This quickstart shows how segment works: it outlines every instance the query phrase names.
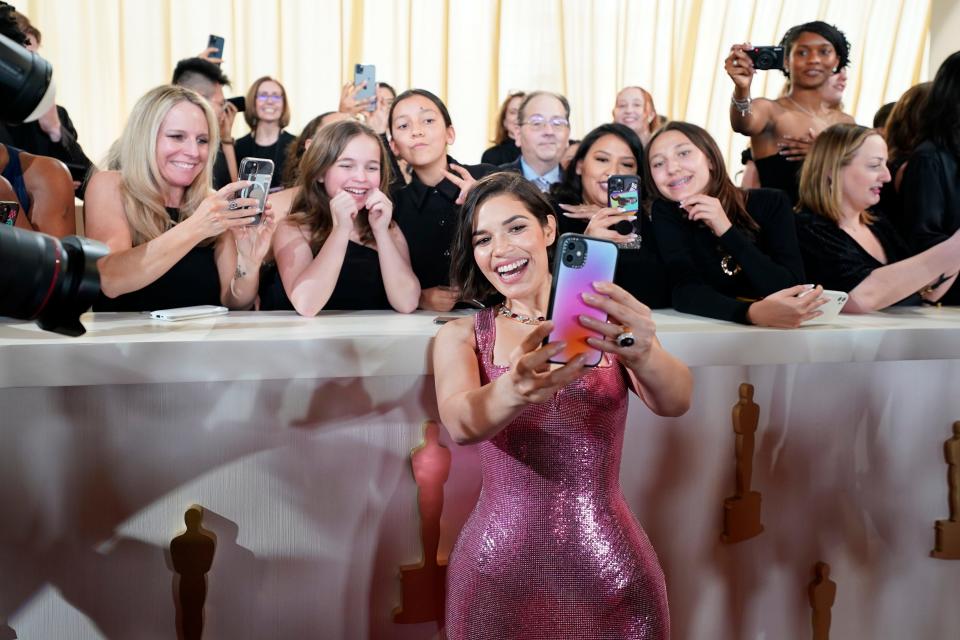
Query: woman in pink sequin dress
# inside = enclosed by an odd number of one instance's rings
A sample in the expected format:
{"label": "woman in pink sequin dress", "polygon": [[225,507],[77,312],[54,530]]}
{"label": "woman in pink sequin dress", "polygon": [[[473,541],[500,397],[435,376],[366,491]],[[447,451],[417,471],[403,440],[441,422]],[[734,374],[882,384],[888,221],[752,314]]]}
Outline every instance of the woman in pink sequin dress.
{"label": "woman in pink sequin dress", "polygon": [[[467,200],[453,250],[453,274],[465,297],[484,297],[497,292],[505,298],[501,305],[444,325],[437,336],[434,351],[438,403],[443,424],[459,443],[479,443],[484,484],[477,504],[459,536],[448,567],[446,636],[451,640],[593,638],[661,640],[669,637],[670,626],[664,577],[651,544],[627,506],[620,489],[618,475],[627,407],[627,389],[633,390],[657,415],[682,415],[689,406],[692,382],[688,368],[659,345],[649,310],[626,291],[610,283],[594,283],[597,294],[584,301],[610,314],[608,324],[582,318],[581,323],[598,333],[589,343],[606,353],[600,367],[585,367],[579,358],[564,366],[550,366],[546,360],[559,350],[556,344],[541,345],[552,325],[541,318],[551,295],[548,248],[555,241],[556,225],[550,205],[535,188],[517,174],[494,174],[476,183]],[[637,337],[634,346],[620,348],[613,339],[627,327]]]}

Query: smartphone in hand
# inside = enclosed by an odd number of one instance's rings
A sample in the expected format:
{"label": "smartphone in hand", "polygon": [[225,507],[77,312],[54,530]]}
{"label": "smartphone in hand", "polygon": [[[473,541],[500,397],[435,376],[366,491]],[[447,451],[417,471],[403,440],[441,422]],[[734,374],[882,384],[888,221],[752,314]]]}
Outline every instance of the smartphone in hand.
{"label": "smartphone in hand", "polygon": [[598,333],[589,330],[580,323],[579,315],[587,315],[605,323],[607,319],[606,314],[599,310],[586,304],[582,297],[585,292],[600,296],[593,287],[594,282],[602,281],[613,282],[619,248],[612,242],[579,234],[565,234],[560,237],[555,255],[548,318],[554,322],[553,331],[545,338],[544,343],[564,341],[567,348],[550,358],[550,362],[564,364],[580,354],[586,354],[586,366],[598,366],[603,353],[586,343],[587,337],[601,337]]}
{"label": "smartphone in hand", "polygon": [[259,224],[262,220],[262,215],[265,209],[267,197],[269,193],[274,170],[274,164],[272,160],[260,158],[247,157],[242,160],[238,172],[238,179],[250,181],[254,183],[240,190],[239,198],[256,198],[258,202],[256,206],[257,211],[253,225]]}
{"label": "smartphone in hand", "polygon": [[365,82],[365,86],[357,91],[354,97],[357,100],[368,100],[367,112],[372,112],[376,110],[376,90],[377,88],[375,70],[375,65],[371,65],[355,64],[354,85],[359,87]]}
{"label": "smartphone in hand", "polygon": [[223,37],[211,34],[208,39],[207,49],[213,48],[217,50],[211,54],[211,57],[222,60],[225,41]]}
{"label": "smartphone in hand", "polygon": [[[639,210],[640,190],[640,181],[637,175],[611,175],[607,181],[608,206],[612,208],[621,209],[626,216],[636,216]],[[629,222],[625,220],[619,222],[613,227],[622,235],[628,235],[632,233],[639,235],[640,231],[638,221]]]}

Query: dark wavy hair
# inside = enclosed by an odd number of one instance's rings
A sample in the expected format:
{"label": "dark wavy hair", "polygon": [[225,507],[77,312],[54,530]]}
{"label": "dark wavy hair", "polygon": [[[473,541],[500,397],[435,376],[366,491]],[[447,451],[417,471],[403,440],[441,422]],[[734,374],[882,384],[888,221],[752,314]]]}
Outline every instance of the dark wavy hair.
{"label": "dark wavy hair", "polygon": [[844,33],[834,26],[822,21],[812,21],[790,28],[782,38],[780,45],[784,47],[785,68],[781,70],[787,78],[791,77],[786,62],[789,58],[795,42],[803,32],[818,34],[830,42],[838,56],[838,63],[833,72],[836,72],[846,67],[849,61],[850,44]]}
{"label": "dark wavy hair", "polygon": [[915,85],[906,91],[894,105],[889,114],[884,125],[880,127],[888,146],[889,162],[892,164],[911,155],[915,148],[922,140],[922,131],[924,127],[924,108],[932,86],[930,82],[926,82]]}
{"label": "dark wavy hair", "polygon": [[930,141],[939,147],[945,148],[960,159],[960,50],[949,55],[940,66],[933,81],[928,98],[922,110],[922,138]]}
{"label": "dark wavy hair", "polygon": [[[723,156],[716,142],[708,132],[699,126],[684,121],[669,121],[653,135],[647,147],[648,152],[659,137],[669,131],[676,131],[687,137],[693,145],[705,154],[711,166],[710,177],[704,193],[719,200],[724,211],[732,224],[753,239],[760,227],[747,211],[745,192],[736,186],[729,177]],[[642,165],[643,188],[646,198],[644,207],[648,214],[653,202],[658,199],[670,200],[660,193],[654,181],[648,158]]]}
{"label": "dark wavy hair", "polygon": [[474,259],[473,237],[476,215],[480,207],[490,199],[499,195],[507,194],[513,197],[545,227],[554,216],[552,206],[543,194],[530,182],[520,174],[513,172],[499,172],[487,176],[477,182],[471,190],[463,206],[451,249],[450,283],[460,289],[462,298],[484,300],[497,293],[495,288],[484,275]]}
{"label": "dark wavy hair", "polygon": [[636,160],[638,169],[643,165],[643,146],[637,134],[627,126],[615,123],[607,123],[598,126],[590,132],[580,141],[580,145],[565,171],[561,181],[551,186],[550,194],[558,203],[575,205],[583,203],[582,184],[582,177],[576,173],[575,168],[578,162],[582,161],[595,143],[601,138],[607,135],[613,135],[624,141],[630,149]]}

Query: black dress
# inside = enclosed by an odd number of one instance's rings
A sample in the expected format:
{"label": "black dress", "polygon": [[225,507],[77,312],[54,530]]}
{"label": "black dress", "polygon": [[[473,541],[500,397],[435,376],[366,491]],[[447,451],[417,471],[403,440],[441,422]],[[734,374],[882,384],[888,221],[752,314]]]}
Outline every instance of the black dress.
{"label": "black dress", "polygon": [[250,157],[268,159],[272,160],[274,164],[274,171],[271,183],[271,189],[283,186],[283,174],[288,146],[297,138],[286,131],[281,131],[276,142],[268,146],[261,146],[256,143],[252,133],[235,140],[235,147],[236,159],[238,169],[243,158]]}
{"label": "black dress", "polygon": [[[655,250],[654,231],[650,220],[641,212],[636,221],[640,223],[639,234],[641,243],[639,248],[631,248],[621,247],[618,252],[617,266],[613,282],[626,290],[638,300],[650,308],[665,308],[670,306],[670,287],[665,266]],[[554,206],[559,233],[584,233],[589,221],[566,217],[556,202]],[[581,204],[580,202],[572,203],[567,202],[563,204]]]}
{"label": "black dress", "polygon": [[481,163],[486,164],[491,164],[497,166],[512,162],[520,157],[520,150],[515,141],[508,138],[507,140],[485,150],[481,158]]}
{"label": "black dress", "polygon": [[[384,285],[379,262],[379,255],[375,249],[349,241],[343,263],[334,290],[322,310],[392,310]],[[293,306],[287,296],[278,272],[274,269],[260,287],[260,310],[292,310]]]}
{"label": "black dress", "polygon": [[[831,220],[805,210],[796,214],[797,233],[808,276],[812,282],[822,285],[826,289],[850,292],[876,269],[885,266]],[[888,265],[910,257],[910,253],[890,222],[885,217],[877,215],[870,229],[883,248]],[[913,294],[896,304],[900,305],[921,304],[921,299],[918,294]]]}
{"label": "black dress", "polygon": [[[214,243],[207,245],[194,247],[165,273],[156,280],[141,289],[109,299],[101,292],[93,307],[93,311],[147,311],[201,305],[221,305],[219,275],[214,255]],[[175,208],[166,208],[173,222],[179,221],[179,211]]]}
{"label": "black dress", "polygon": [[803,163],[799,161],[791,161],[778,154],[754,160],[757,169],[761,187],[769,189],[779,189],[787,193],[791,205],[797,204],[799,197],[799,178]]}
{"label": "black dress", "polygon": [[[461,189],[445,178],[434,187],[426,186],[415,173],[410,183],[394,191],[391,198],[395,204],[394,217],[408,243],[412,268],[423,289],[449,285],[451,247],[459,220],[461,207],[455,203]],[[447,163],[463,166],[476,180],[496,171],[496,167],[489,165],[461,165],[448,155]]]}
{"label": "black dress", "polygon": [[785,194],[777,190],[756,189],[747,191],[746,209],[760,228],[754,239],[735,226],[717,238],[704,223],[690,221],[675,202],[660,199],[653,203],[652,220],[657,248],[667,267],[673,287],[672,294],[673,306],[679,311],[724,320],[748,324],[747,312],[753,301],[804,282],[804,270],[790,204]]}

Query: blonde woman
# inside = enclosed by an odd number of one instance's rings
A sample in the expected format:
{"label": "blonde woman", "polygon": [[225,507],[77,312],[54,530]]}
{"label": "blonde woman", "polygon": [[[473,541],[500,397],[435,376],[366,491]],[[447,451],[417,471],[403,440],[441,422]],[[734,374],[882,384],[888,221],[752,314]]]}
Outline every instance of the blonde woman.
{"label": "blonde woman", "polygon": [[114,149],[118,170],[100,171],[91,178],[87,189],[85,226],[88,236],[107,244],[111,252],[99,261],[102,294],[95,310],[136,311],[218,303],[234,308],[249,308],[256,297],[260,263],[269,246],[275,225],[269,207],[261,224],[250,228],[252,199],[235,198],[236,191],[249,183],[236,181],[212,193],[211,174],[218,134],[217,120],[207,101],[190,89],[174,86],[161,86],[150,91],[137,102]]}

